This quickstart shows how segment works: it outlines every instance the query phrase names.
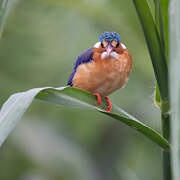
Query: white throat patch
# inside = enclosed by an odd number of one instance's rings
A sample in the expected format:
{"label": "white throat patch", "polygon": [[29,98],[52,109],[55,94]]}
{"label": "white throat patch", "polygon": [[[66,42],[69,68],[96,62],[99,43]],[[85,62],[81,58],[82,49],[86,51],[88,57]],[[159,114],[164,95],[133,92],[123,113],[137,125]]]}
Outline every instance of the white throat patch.
{"label": "white throat patch", "polygon": [[101,55],[101,59],[105,59],[108,58],[107,52],[103,52]]}
{"label": "white throat patch", "polygon": [[107,52],[103,52],[101,55],[101,59],[112,58],[117,59],[118,61],[119,55],[115,52],[114,51],[110,53],[110,56],[108,56]]}
{"label": "white throat patch", "polygon": [[118,60],[119,56],[119,54],[117,54],[114,50],[112,53],[111,51],[110,57],[114,58]]}

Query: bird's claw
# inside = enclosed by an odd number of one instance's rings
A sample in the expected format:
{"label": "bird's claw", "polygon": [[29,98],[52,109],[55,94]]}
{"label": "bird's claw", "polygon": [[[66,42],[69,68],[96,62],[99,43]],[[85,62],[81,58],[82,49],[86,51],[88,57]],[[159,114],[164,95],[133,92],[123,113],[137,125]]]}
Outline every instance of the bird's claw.
{"label": "bird's claw", "polygon": [[96,104],[98,106],[99,104],[100,106],[102,102],[101,101],[101,97],[99,93],[92,93],[97,97],[97,101],[98,100]]}
{"label": "bird's claw", "polygon": [[[107,102],[107,103],[106,107],[105,112],[111,112],[112,110],[112,104],[109,98],[107,97],[105,97],[105,99]],[[96,104],[97,106],[102,104],[101,97],[102,96],[98,93],[92,93],[97,97],[97,101],[98,100]]]}
{"label": "bird's claw", "polygon": [[105,97],[105,99],[107,102],[108,103],[105,110],[107,112],[111,112],[112,110],[112,104],[109,98],[107,97]]}

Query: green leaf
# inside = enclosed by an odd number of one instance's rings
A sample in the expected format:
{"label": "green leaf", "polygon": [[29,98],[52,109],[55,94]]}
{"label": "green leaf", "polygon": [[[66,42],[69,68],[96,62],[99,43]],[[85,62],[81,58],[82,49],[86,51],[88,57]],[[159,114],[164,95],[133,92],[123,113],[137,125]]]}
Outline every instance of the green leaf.
{"label": "green leaf", "polygon": [[34,98],[35,98],[55,104],[66,106],[85,108],[91,109],[95,109],[102,113],[107,115],[117,120],[122,122],[131,127],[142,133],[161,147],[167,149],[170,147],[169,143],[158,133],[154,130],[141,122],[117,106],[113,105],[113,109],[111,113],[108,113],[104,111],[107,102],[103,98],[102,105],[97,107],[95,104],[96,98],[93,94],[83,91],[79,89],[68,87],[54,88],[46,87],[44,88],[38,88],[30,90],[26,92],[18,93],[11,96],[4,104],[0,112],[0,145],[1,145],[20,119],[32,102]]}
{"label": "green leaf", "polygon": [[[166,49],[168,44],[167,40],[166,42],[165,39],[164,28],[165,28],[164,26],[162,14],[162,9],[161,4],[163,4],[164,6],[164,4],[167,0],[164,1],[160,3],[160,0],[154,0],[155,8],[155,23],[158,30],[159,36],[161,41],[161,45],[163,49],[164,53],[164,55],[165,53],[167,58],[167,53],[168,53]],[[156,83],[155,96],[155,104],[160,107],[161,107],[161,99],[159,89],[157,84]],[[163,12],[164,14],[166,9],[167,10],[166,8],[165,10],[163,5]],[[167,14],[167,11],[166,12]]]}
{"label": "green leaf", "polygon": [[0,38],[3,30],[3,26],[5,18],[5,15],[7,10],[8,0],[0,0]]}
{"label": "green leaf", "polygon": [[162,14],[161,6],[160,1],[161,0],[154,0],[155,8],[155,21],[156,27],[158,31],[161,42],[161,45],[163,48],[164,53],[166,54],[165,45],[164,28]]}
{"label": "green leaf", "polygon": [[162,23],[160,24],[163,24],[164,32],[165,48],[167,57],[167,61],[169,57],[169,51],[168,53],[169,49],[169,33],[168,35],[169,29],[169,15],[168,17],[169,13],[169,9],[168,11],[169,5],[169,0],[160,0],[161,7],[162,13]]}
{"label": "green leaf", "polygon": [[146,0],[133,0],[135,7],[139,16],[140,21],[143,29],[146,41],[151,58],[152,63],[154,70],[155,75],[159,89],[160,95],[162,100],[166,102],[169,99],[168,94],[169,96],[168,89],[168,69],[166,60],[166,56],[164,52],[164,49],[161,43],[161,39],[159,36],[158,30],[154,21],[148,5]]}
{"label": "green leaf", "polygon": [[178,0],[173,0],[171,1],[170,2],[170,24],[169,28],[170,38],[169,37],[170,43],[170,91],[170,95],[171,115],[171,134],[172,150],[172,154],[171,152],[172,159],[171,164],[172,162],[172,168],[173,180],[179,180],[180,178],[180,150],[179,152],[180,144],[180,69],[179,71],[180,65],[180,1]]}
{"label": "green leaf", "polygon": [[[159,35],[161,43],[162,49],[163,47],[164,54],[166,54],[166,47],[164,31],[164,27],[162,13],[161,7],[160,0],[154,0],[155,8],[155,23],[158,30]],[[155,94],[155,104],[160,107],[161,107],[161,99],[159,89],[157,84],[156,83]]]}
{"label": "green leaf", "polygon": [[161,101],[160,96],[159,89],[156,83],[155,92],[155,104],[159,107],[161,107]]}
{"label": "green leaf", "polygon": [[166,60],[168,60],[168,38],[169,40],[168,33],[168,10],[169,0],[154,0],[155,6],[155,18],[156,16],[155,21],[156,25],[159,32],[159,35],[161,39],[161,42],[163,49],[164,47],[164,51],[166,56]]}

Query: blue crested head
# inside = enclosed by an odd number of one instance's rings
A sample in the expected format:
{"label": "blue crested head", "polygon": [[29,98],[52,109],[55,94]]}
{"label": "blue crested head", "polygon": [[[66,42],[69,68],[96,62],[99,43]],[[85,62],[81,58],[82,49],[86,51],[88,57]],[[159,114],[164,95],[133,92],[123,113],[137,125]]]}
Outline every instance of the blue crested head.
{"label": "blue crested head", "polygon": [[100,36],[99,38],[102,44],[103,40],[104,40],[108,42],[109,43],[110,43],[115,40],[119,43],[120,41],[120,35],[118,33],[114,32],[103,32]]}

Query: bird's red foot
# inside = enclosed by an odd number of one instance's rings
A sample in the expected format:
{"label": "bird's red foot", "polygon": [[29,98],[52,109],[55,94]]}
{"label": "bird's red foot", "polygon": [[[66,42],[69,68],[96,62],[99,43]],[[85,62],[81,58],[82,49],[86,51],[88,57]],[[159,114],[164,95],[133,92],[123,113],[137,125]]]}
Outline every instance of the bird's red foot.
{"label": "bird's red foot", "polygon": [[101,105],[101,97],[99,93],[92,93],[97,97],[97,101],[98,100],[96,104],[97,106],[100,105]]}
{"label": "bird's red foot", "polygon": [[[105,111],[107,112],[111,112],[112,110],[112,104],[109,98],[107,97],[105,97],[106,102],[107,100],[107,105]],[[97,97],[97,101],[98,100],[96,104],[97,106],[102,104],[101,99],[101,95],[98,93],[92,93]]]}
{"label": "bird's red foot", "polygon": [[105,97],[106,102],[107,100],[107,105],[105,111],[107,112],[111,112],[112,110],[112,104],[109,98],[107,97]]}

